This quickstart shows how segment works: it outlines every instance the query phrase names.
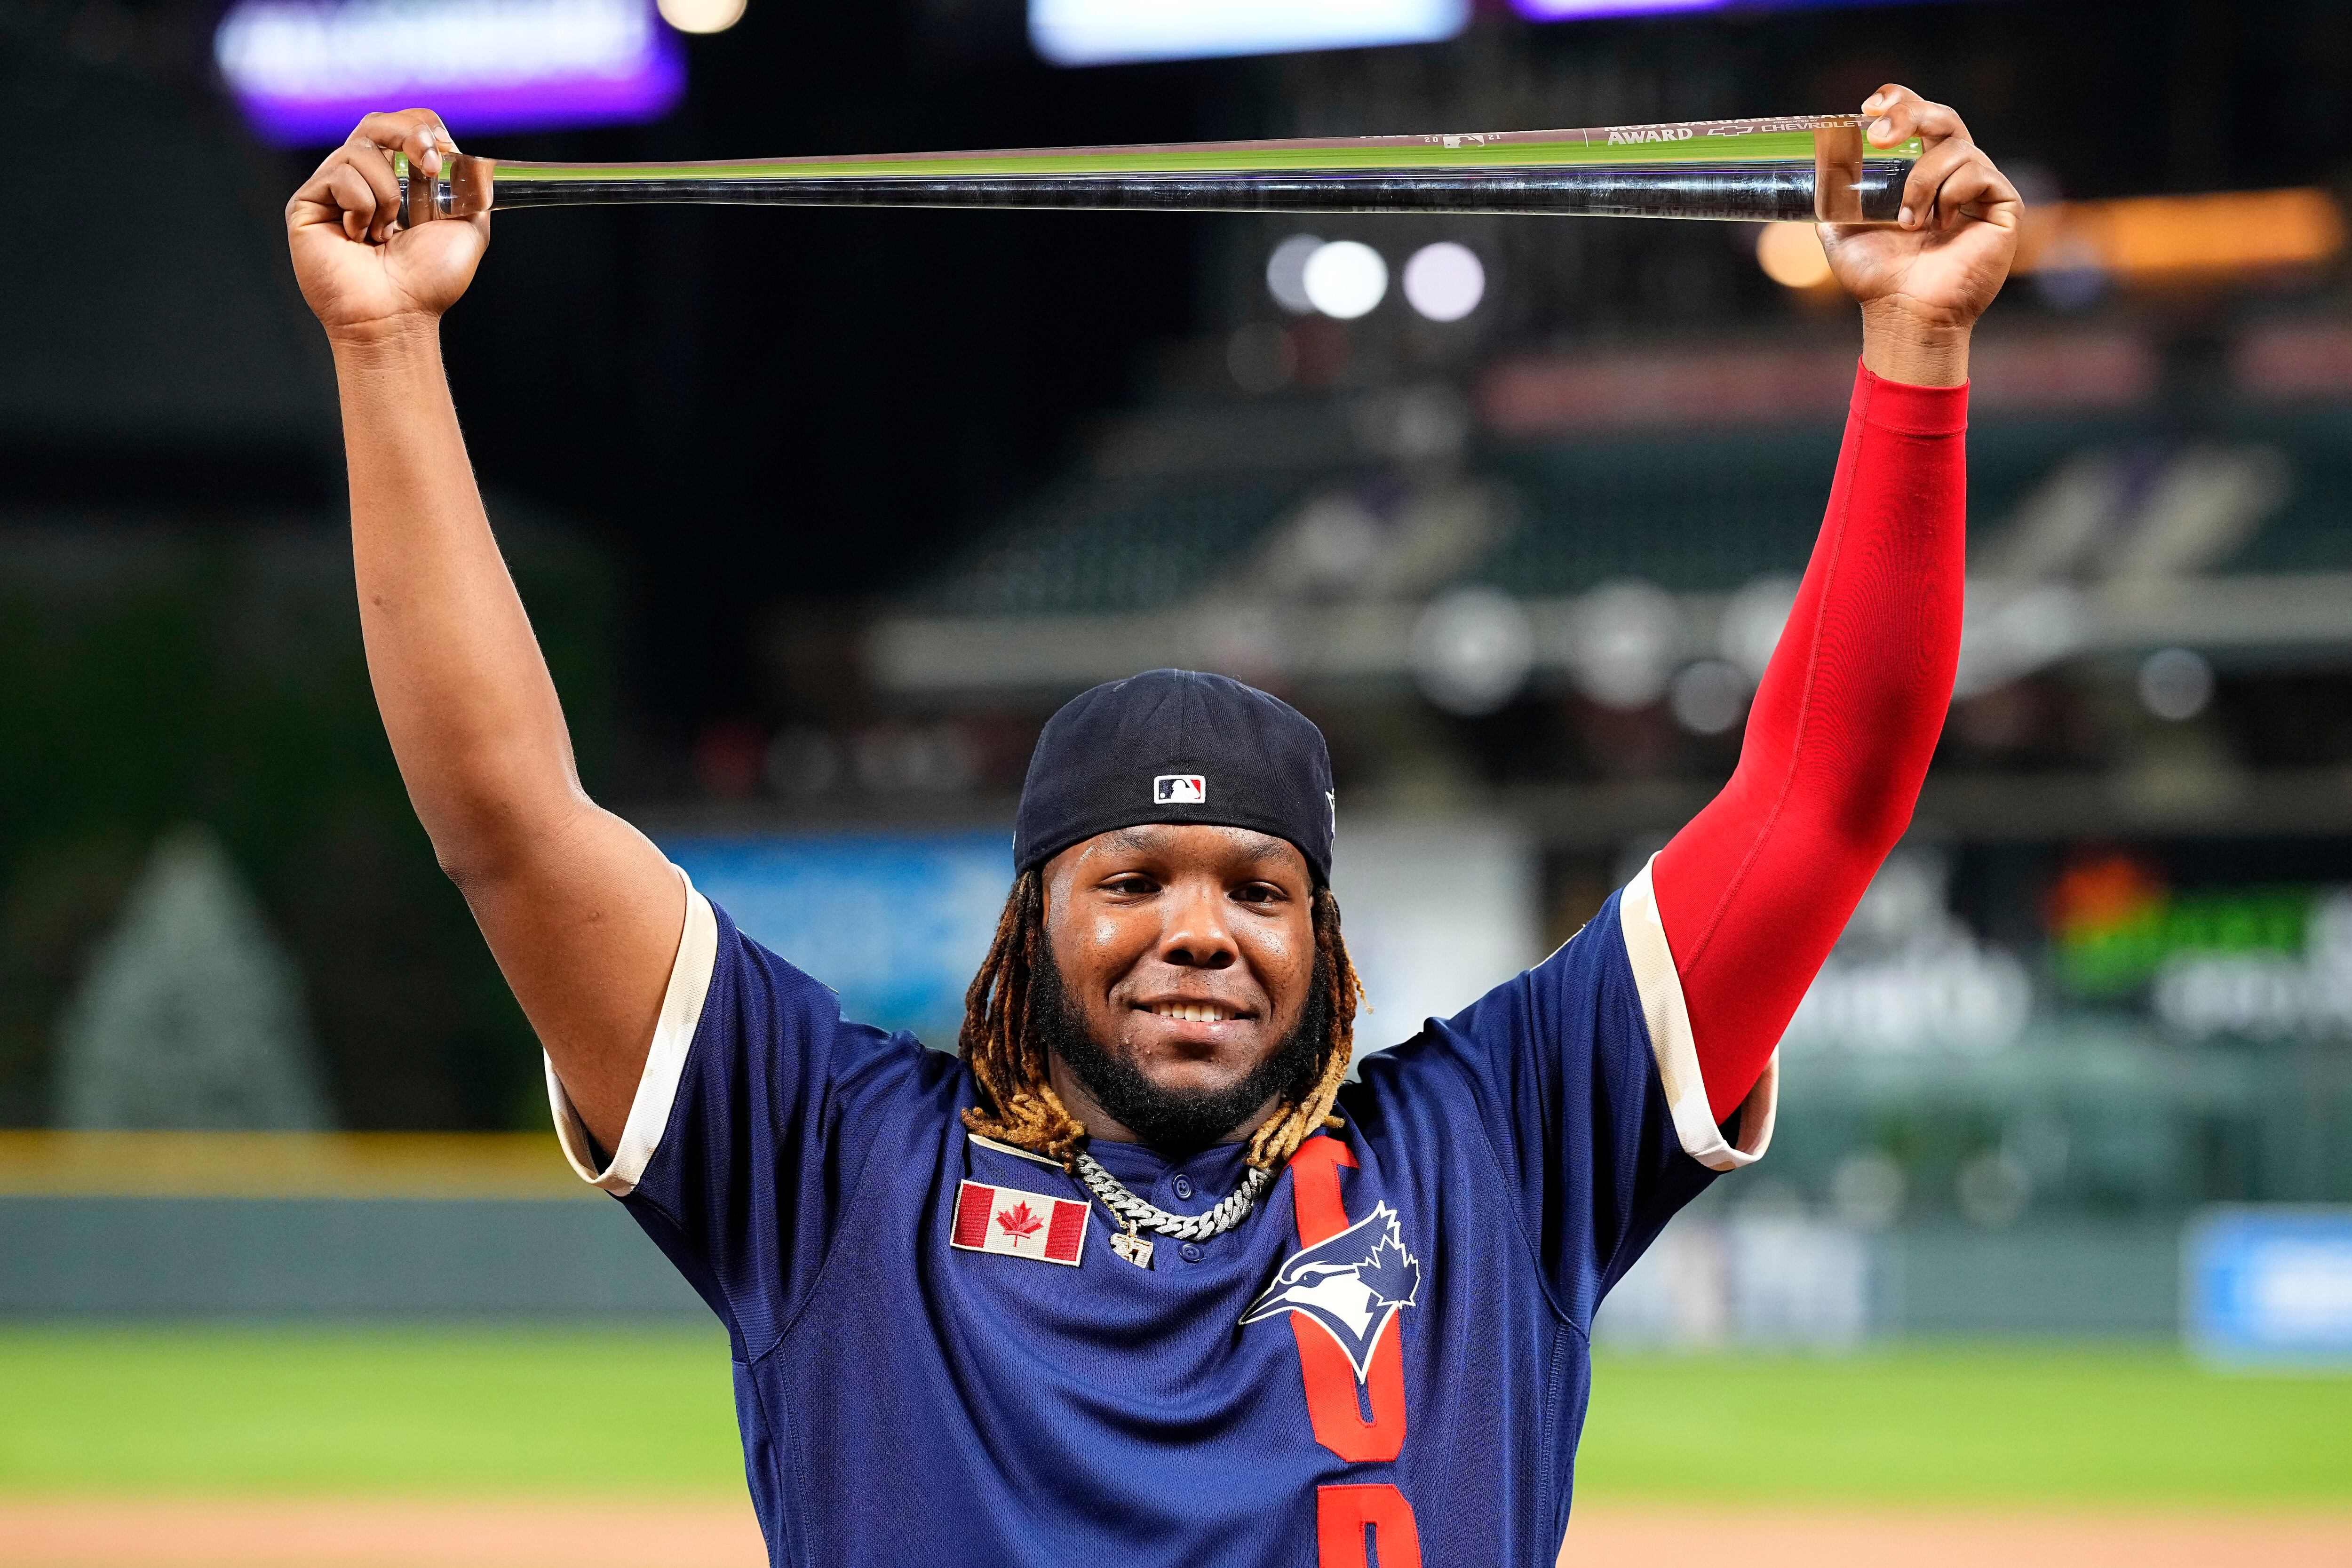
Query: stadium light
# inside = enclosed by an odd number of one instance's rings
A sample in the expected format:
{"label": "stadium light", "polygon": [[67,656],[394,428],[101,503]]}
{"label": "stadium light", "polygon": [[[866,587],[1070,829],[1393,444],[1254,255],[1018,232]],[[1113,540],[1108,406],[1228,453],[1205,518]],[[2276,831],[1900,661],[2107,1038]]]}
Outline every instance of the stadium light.
{"label": "stadium light", "polygon": [[1775,282],[1792,289],[1812,289],[1831,281],[1832,269],[1814,225],[1801,222],[1780,222],[1765,225],[1758,237],[1757,255],[1761,268]]}
{"label": "stadium light", "polygon": [[1323,244],[1307,258],[1300,278],[1303,292],[1315,310],[1338,320],[1355,320],[1371,311],[1387,293],[1388,268],[1377,250],[1359,241],[1345,240]]}
{"label": "stadium light", "polygon": [[658,7],[663,19],[680,32],[697,35],[709,35],[725,31],[739,22],[746,10],[746,0],[658,0]]}
{"label": "stadium light", "polygon": [[1409,304],[1423,318],[1446,323],[1460,320],[1474,311],[1483,298],[1486,283],[1484,268],[1476,255],[1464,245],[1442,240],[1421,247],[1407,261],[1402,279],[1402,290]]}
{"label": "stadium light", "polygon": [[1685,631],[1675,597],[1646,581],[1621,580],[1594,589],[1580,598],[1570,621],[1562,646],[1575,686],[1596,703],[1612,710],[1631,710],[1651,705],[1667,693],[1669,679],[1684,646]]}
{"label": "stadium light", "polygon": [[2140,665],[2136,682],[2143,706],[2152,714],[2164,721],[2177,722],[2194,718],[2209,705],[2216,684],[2210,663],[2194,650],[2177,647],[2157,650]]}
{"label": "stadium light", "polygon": [[1726,660],[1708,659],[1690,664],[1674,677],[1669,688],[1669,710],[1680,726],[1696,734],[1714,736],[1727,731],[1739,722],[1748,710],[1751,686],[1742,669]]}
{"label": "stadium light", "polygon": [[1316,306],[1306,291],[1303,276],[1308,261],[1325,242],[1317,236],[1304,234],[1290,236],[1276,246],[1268,259],[1265,275],[1269,294],[1287,311],[1299,315],[1314,314]]}
{"label": "stadium light", "polygon": [[1481,717],[1505,708],[1525,686],[1534,664],[1534,632],[1525,608],[1514,597],[1489,587],[1470,585],[1450,589],[1425,606],[1412,633],[1412,658],[1415,680],[1425,696],[1442,710],[1465,717]]}

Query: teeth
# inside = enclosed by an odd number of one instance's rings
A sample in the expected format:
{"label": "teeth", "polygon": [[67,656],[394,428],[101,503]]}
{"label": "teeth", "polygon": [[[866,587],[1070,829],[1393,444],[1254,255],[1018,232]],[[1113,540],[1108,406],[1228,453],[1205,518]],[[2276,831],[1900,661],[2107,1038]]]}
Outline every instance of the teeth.
{"label": "teeth", "polygon": [[1231,1016],[1224,1010],[1209,1004],[1180,1004],[1157,1005],[1153,1010],[1158,1016],[1188,1022],[1218,1022],[1227,1020]]}

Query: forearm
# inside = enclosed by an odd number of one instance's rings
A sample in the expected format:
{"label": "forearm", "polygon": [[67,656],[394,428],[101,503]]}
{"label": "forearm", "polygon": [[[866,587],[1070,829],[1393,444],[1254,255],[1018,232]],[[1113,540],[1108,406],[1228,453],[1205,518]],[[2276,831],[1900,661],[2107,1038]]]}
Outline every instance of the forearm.
{"label": "forearm", "polygon": [[1721,1120],[1744,1099],[1878,866],[1906,826],[1948,705],[1961,626],[1965,542],[1965,389],[1958,381],[1901,384],[1882,379],[1871,359],[1940,377],[1966,372],[1967,333],[1896,342],[1869,337],[1825,521],[1800,592],[1752,705],[1740,762],[1727,787],[1662,851],[1654,874],[1659,910],[1682,984],[1712,1109]]}
{"label": "forearm", "polygon": [[436,324],[428,321],[334,342],[351,488],[354,561],[367,661],[382,718],[413,802],[444,864],[461,879],[495,873],[519,840],[557,829],[565,813],[583,807],[560,702],[481,505],[444,374]]}

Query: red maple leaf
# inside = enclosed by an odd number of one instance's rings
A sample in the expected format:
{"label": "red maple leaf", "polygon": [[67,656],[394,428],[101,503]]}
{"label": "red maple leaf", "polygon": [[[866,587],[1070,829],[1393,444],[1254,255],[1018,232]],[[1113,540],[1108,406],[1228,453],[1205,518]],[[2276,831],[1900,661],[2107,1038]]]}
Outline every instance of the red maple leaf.
{"label": "red maple leaf", "polygon": [[1027,1237],[1043,1228],[1043,1223],[1033,1212],[1024,1201],[1011,1210],[1001,1212],[996,1215],[997,1224],[1015,1237]]}

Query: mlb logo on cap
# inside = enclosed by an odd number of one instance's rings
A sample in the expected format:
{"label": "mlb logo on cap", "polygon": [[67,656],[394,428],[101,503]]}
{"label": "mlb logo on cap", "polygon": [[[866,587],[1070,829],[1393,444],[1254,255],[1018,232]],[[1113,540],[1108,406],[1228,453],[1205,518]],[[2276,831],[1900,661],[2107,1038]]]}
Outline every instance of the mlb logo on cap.
{"label": "mlb logo on cap", "polygon": [[1190,805],[1205,804],[1206,783],[1204,775],[1192,774],[1160,775],[1154,779],[1153,802],[1159,805]]}

